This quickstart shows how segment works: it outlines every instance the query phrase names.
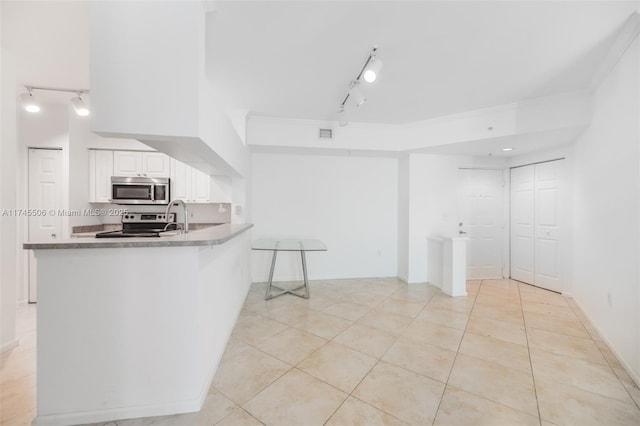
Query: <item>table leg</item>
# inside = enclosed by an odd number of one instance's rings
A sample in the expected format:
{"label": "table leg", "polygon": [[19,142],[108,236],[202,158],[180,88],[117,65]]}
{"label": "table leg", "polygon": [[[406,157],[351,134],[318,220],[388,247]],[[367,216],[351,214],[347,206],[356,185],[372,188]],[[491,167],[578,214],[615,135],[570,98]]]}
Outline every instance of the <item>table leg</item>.
{"label": "table leg", "polygon": [[269,278],[267,289],[265,295],[265,300],[269,300],[272,287],[273,276],[275,267],[275,266],[277,254],[277,250],[273,250],[272,260],[270,269]]}
{"label": "table leg", "polygon": [[302,250],[300,251],[301,255],[303,272],[304,283],[305,293],[305,298],[309,300],[310,294],[309,285],[308,281],[307,272],[305,253],[305,252],[306,251]]}

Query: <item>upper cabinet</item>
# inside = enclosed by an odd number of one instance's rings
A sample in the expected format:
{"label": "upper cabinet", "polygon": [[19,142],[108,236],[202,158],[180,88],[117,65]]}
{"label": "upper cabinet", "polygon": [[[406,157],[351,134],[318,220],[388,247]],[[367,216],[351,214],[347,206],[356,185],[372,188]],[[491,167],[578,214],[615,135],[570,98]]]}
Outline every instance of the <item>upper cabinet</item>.
{"label": "upper cabinet", "polygon": [[171,175],[170,162],[170,157],[162,153],[156,152],[120,151],[113,151],[114,176],[135,176],[158,177],[168,177]]}
{"label": "upper cabinet", "polygon": [[107,150],[95,150],[91,149],[89,152],[89,202],[101,202],[106,203],[111,201],[111,177],[114,171],[114,155],[113,151]]}
{"label": "upper cabinet", "polygon": [[171,179],[172,191],[171,195],[172,199],[179,199],[187,203],[231,203],[231,182],[229,178],[225,176],[211,176],[175,159],[171,159]]}

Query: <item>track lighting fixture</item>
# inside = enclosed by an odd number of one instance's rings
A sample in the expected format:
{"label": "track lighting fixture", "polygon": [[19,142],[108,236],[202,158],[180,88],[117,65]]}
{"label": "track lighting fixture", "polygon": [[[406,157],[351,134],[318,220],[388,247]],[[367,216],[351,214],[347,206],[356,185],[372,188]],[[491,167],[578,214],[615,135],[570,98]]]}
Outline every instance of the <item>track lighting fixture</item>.
{"label": "track lighting fixture", "polygon": [[346,94],[338,108],[339,124],[342,126],[348,125],[345,118],[345,110],[347,106],[361,107],[366,102],[367,98],[362,92],[359,87],[362,81],[368,83],[372,83],[376,81],[382,67],[382,61],[376,57],[377,51],[377,46],[374,46],[368,56],[364,64],[357,75],[355,79],[351,81]]}
{"label": "track lighting fixture", "polygon": [[25,86],[27,92],[20,95],[21,102],[25,110],[29,112],[40,112],[40,107],[35,98],[32,92],[34,90],[65,92],[75,93],[77,96],[70,99],[70,101],[74,108],[78,116],[86,116],[90,114],[90,110],[88,105],[83,96],[89,94],[89,90],[85,89],[71,89],[47,87]]}

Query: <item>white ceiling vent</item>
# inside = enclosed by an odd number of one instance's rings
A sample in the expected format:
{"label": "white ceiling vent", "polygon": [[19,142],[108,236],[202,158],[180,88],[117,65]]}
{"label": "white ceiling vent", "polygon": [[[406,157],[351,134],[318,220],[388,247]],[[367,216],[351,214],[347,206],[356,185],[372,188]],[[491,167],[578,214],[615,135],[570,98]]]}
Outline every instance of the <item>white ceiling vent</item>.
{"label": "white ceiling vent", "polygon": [[320,128],[319,131],[319,138],[322,139],[332,139],[333,135],[333,130],[329,128]]}

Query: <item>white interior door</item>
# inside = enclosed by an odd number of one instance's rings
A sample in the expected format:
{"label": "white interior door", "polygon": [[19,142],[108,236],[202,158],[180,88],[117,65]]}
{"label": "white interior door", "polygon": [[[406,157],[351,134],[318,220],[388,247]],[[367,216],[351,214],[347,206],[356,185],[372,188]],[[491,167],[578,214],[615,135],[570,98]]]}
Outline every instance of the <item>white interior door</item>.
{"label": "white interior door", "polygon": [[534,249],[535,245],[534,236],[535,232],[534,213],[534,166],[528,166],[511,169],[511,257],[510,261],[511,269],[511,278],[520,281],[530,284],[535,284],[534,272],[535,262]]}
{"label": "white interior door", "polygon": [[560,179],[562,161],[548,162],[511,169],[511,278],[530,284],[556,291],[562,291],[560,276]]}
{"label": "white interior door", "polygon": [[560,266],[560,226],[559,222],[560,216],[559,202],[560,188],[560,173],[561,161],[554,161],[535,165],[535,285],[557,291],[561,291],[559,274]]}
{"label": "white interior door", "polygon": [[[58,210],[62,208],[62,151],[51,149],[29,149],[29,210],[34,213],[29,215],[28,224],[29,241],[42,241],[60,238],[62,230],[62,216],[58,214]],[[37,282],[35,258],[31,252],[29,260],[29,302],[37,302]]]}
{"label": "white interior door", "polygon": [[475,279],[502,278],[502,264],[503,200],[502,193],[503,183],[502,170],[461,169],[460,174],[459,229],[460,234],[469,238],[467,249],[467,279]]}

